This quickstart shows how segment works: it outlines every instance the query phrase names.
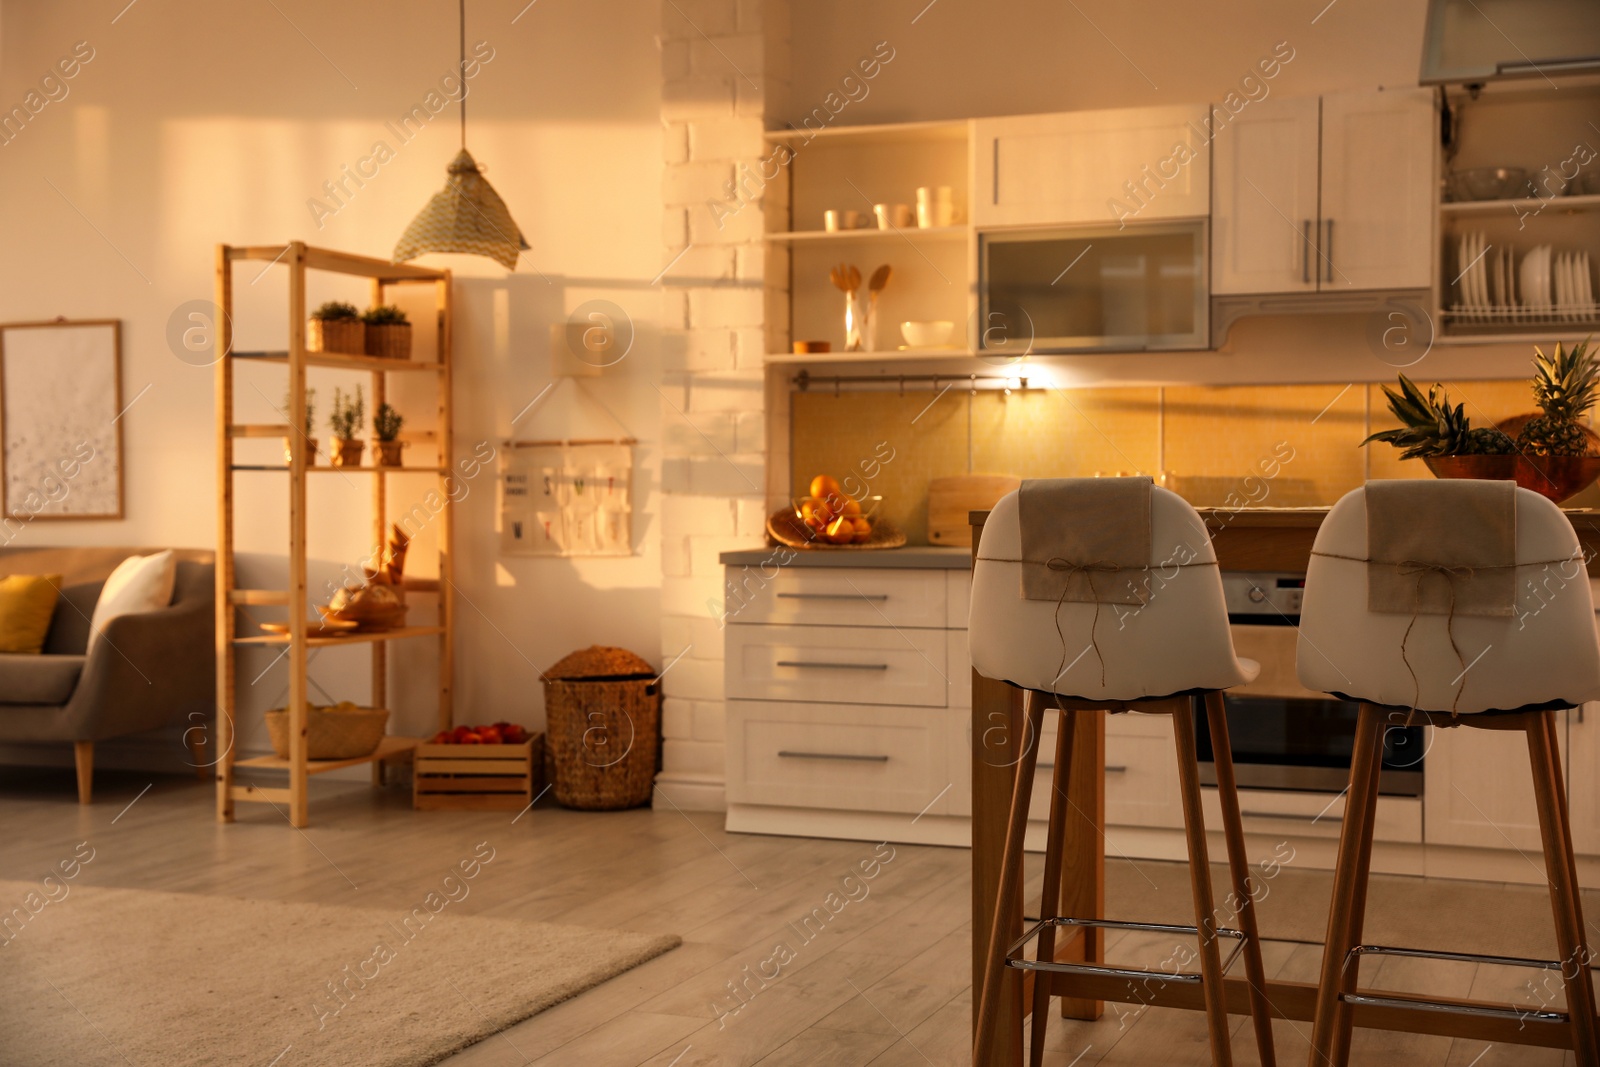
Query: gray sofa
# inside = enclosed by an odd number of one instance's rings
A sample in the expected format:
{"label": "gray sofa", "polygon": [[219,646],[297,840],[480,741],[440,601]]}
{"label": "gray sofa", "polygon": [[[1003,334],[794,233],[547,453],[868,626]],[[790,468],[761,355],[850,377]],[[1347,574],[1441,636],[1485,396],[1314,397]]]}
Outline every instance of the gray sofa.
{"label": "gray sofa", "polygon": [[[106,577],[128,556],[155,553],[159,548],[94,547],[0,548],[0,574],[63,574],[62,593],[41,655],[0,654],[0,743],[74,743],[80,803],[88,803],[92,795],[93,743],[189,720],[209,728],[215,709],[214,553],[207,550],[179,550],[173,603],[164,609],[112,619],[91,654],[86,655],[92,614]],[[205,730],[187,731],[189,739],[203,738]]]}

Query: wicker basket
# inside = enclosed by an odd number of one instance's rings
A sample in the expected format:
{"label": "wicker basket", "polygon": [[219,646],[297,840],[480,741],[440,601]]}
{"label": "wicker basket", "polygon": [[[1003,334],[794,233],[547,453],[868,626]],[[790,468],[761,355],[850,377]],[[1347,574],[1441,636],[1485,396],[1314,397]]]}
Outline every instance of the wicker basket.
{"label": "wicker basket", "polygon": [[358,319],[319,319],[313,318],[308,321],[307,346],[309,351],[351,354],[360,354],[366,351],[366,325]]}
{"label": "wicker basket", "polygon": [[411,359],[411,323],[378,323],[365,325],[365,352],[369,355],[394,359]]}
{"label": "wicker basket", "polygon": [[567,656],[544,673],[546,720],[545,770],[557,803],[570,808],[602,810],[636,807],[650,801],[658,763],[660,694],[656,673],[645,660],[621,648],[594,646]]}
{"label": "wicker basket", "polygon": [[[384,735],[389,712],[384,709],[362,708],[351,703],[330,707],[307,705],[307,759],[351,759],[369,755],[377,749]],[[289,759],[290,722],[287,708],[266,711],[265,716],[272,747],[279,758]]]}

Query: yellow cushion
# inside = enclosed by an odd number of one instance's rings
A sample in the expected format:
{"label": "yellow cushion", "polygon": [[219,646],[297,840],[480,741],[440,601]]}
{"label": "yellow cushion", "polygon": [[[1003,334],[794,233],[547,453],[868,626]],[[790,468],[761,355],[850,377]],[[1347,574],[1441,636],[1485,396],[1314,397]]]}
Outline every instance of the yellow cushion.
{"label": "yellow cushion", "polygon": [[62,580],[62,575],[33,576],[11,575],[0,580],[0,653],[40,654],[57,604]]}

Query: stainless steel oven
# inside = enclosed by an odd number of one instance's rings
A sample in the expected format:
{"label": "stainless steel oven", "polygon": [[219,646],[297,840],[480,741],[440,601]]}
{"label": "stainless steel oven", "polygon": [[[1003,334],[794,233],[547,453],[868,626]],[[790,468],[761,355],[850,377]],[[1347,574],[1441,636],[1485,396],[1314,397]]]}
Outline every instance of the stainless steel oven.
{"label": "stainless steel oven", "polygon": [[[1305,689],[1298,684],[1294,662],[1303,575],[1268,573],[1222,572],[1224,590],[1237,653],[1261,663],[1261,675],[1255,682],[1227,693],[1228,725],[1239,787],[1279,791],[1342,792],[1348,783],[1358,705]],[[1424,730],[1420,727],[1393,727],[1386,733],[1379,792],[1390,795],[1421,796],[1423,781]],[[1198,745],[1204,781],[1215,783],[1211,738],[1203,716],[1197,716]]]}

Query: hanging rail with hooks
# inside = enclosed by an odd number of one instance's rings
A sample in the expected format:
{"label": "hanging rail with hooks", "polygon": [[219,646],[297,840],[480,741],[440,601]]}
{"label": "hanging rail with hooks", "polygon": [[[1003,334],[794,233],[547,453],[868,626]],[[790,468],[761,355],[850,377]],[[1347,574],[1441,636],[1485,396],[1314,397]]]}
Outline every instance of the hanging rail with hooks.
{"label": "hanging rail with hooks", "polygon": [[1028,375],[985,374],[912,374],[890,375],[815,375],[806,370],[801,370],[790,379],[798,391],[807,392],[814,386],[821,388],[831,383],[836,396],[847,386],[854,391],[877,391],[897,389],[902,395],[908,385],[938,391],[942,386],[946,388],[965,385],[974,393],[982,389],[992,389],[1009,393],[1013,390],[1030,388]]}

